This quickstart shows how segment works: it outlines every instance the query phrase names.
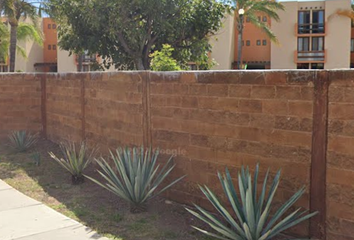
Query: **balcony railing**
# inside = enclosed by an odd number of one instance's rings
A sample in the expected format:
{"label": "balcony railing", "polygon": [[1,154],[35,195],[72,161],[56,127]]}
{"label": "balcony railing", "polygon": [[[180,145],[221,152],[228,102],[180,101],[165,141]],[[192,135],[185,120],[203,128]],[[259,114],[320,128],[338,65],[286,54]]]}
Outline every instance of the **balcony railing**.
{"label": "balcony railing", "polygon": [[324,63],[326,60],[326,51],[295,51],[295,62],[315,62]]}
{"label": "balcony railing", "polygon": [[314,23],[310,24],[296,24],[296,30],[297,34],[301,35],[302,34],[325,34],[326,32],[326,27],[325,23]]}

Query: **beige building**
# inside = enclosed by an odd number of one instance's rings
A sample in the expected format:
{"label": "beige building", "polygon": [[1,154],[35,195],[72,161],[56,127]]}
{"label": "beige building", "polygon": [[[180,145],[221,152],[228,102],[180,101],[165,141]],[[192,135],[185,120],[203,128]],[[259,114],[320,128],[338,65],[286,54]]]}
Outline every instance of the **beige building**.
{"label": "beige building", "polygon": [[[244,22],[243,47],[242,64],[248,66],[248,69],[324,69],[347,68],[354,67],[354,32],[352,29],[350,19],[336,14],[338,10],[351,10],[351,0],[278,0],[285,6],[285,11],[279,11],[280,22],[267,20],[279,41],[279,45],[274,43],[256,28],[246,21]],[[220,40],[216,41],[212,40],[213,49],[212,56],[219,63],[213,69],[232,69],[237,58],[237,33],[235,25],[233,22],[233,17],[229,17],[224,26],[216,36]],[[267,19],[267,16],[260,16],[261,19]],[[229,53],[235,53],[231,58]]]}
{"label": "beige building", "polygon": [[340,9],[351,9],[351,0],[345,0],[306,1],[283,1],[282,2],[285,7],[285,11],[279,12],[281,21],[277,22],[273,21],[271,27],[278,38],[280,45],[272,44],[271,49],[271,69],[323,69],[346,68],[350,68],[350,57],[351,19],[336,15],[336,12]]}

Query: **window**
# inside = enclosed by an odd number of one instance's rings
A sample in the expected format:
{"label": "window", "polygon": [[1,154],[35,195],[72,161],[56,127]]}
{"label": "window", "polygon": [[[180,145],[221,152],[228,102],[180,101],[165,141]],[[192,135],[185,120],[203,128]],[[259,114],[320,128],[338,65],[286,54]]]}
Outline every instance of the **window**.
{"label": "window", "polygon": [[244,41],[242,41],[242,46],[244,46]]}
{"label": "window", "polygon": [[267,16],[263,16],[263,22],[267,22]]}
{"label": "window", "polygon": [[303,37],[305,38],[298,38],[298,51],[305,51],[305,52],[310,50],[309,47],[309,38],[307,37]]}
{"label": "window", "polygon": [[48,50],[51,50],[51,45],[48,45]]}
{"label": "window", "polygon": [[324,69],[324,64],[322,63],[311,63],[311,69]]}
{"label": "window", "polygon": [[297,65],[297,69],[309,69],[309,63],[298,63]]}
{"label": "window", "polygon": [[351,52],[354,52],[354,39],[351,39]]}
{"label": "window", "polygon": [[247,40],[246,42],[246,46],[250,46],[250,40]]}
{"label": "window", "polygon": [[56,29],[56,24],[52,24],[52,29]]}
{"label": "window", "polygon": [[267,40],[263,40],[262,43],[263,46],[266,46],[267,44]]}
{"label": "window", "polygon": [[56,45],[53,45],[52,48],[54,50],[56,50]]}
{"label": "window", "polygon": [[257,46],[260,46],[261,44],[261,40],[257,40],[256,43]]}
{"label": "window", "polygon": [[250,22],[250,18],[248,16],[246,19],[246,22]]}
{"label": "window", "polygon": [[324,33],[324,11],[322,10],[318,11],[313,11],[312,14],[312,33]]}
{"label": "window", "polygon": [[299,11],[298,14],[298,33],[310,33],[310,11]]}
{"label": "window", "polygon": [[51,29],[51,24],[48,24],[48,29]]}
{"label": "window", "polygon": [[312,51],[324,51],[324,38],[322,37],[313,37],[312,40]]}

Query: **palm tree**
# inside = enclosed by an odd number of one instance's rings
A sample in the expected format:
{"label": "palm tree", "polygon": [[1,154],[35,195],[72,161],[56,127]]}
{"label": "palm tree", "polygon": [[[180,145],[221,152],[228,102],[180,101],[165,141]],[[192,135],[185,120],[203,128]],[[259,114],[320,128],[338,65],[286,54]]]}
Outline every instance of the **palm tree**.
{"label": "palm tree", "polygon": [[284,6],[280,3],[275,0],[233,0],[235,4],[236,8],[235,13],[235,21],[237,25],[238,35],[238,58],[237,65],[239,70],[241,66],[242,52],[242,42],[244,26],[244,18],[247,18],[253,24],[261,29],[267,34],[271,41],[277,42],[277,38],[271,30],[269,25],[265,22],[258,18],[259,13],[265,14],[272,19],[277,21],[281,21],[277,13],[278,10],[284,10]]}
{"label": "palm tree", "polygon": [[[24,0],[0,0],[0,10],[8,20],[11,28],[10,31],[10,72],[14,72],[15,68],[16,50],[18,49],[17,42],[19,38],[25,39],[30,38],[40,44],[43,42],[42,35],[38,29],[37,22],[38,24],[38,16],[36,7],[29,3]],[[29,18],[33,24],[20,23],[21,16],[24,20],[25,19]]]}

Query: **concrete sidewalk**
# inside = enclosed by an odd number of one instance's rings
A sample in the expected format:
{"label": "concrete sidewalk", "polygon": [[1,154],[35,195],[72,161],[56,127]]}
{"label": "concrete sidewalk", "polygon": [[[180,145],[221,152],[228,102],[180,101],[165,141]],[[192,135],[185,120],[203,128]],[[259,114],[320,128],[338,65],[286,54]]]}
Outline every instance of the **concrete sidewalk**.
{"label": "concrete sidewalk", "polygon": [[97,233],[77,222],[57,212],[41,203],[30,198],[19,192],[0,180],[0,240],[65,240],[108,240],[108,238],[100,237]]}

